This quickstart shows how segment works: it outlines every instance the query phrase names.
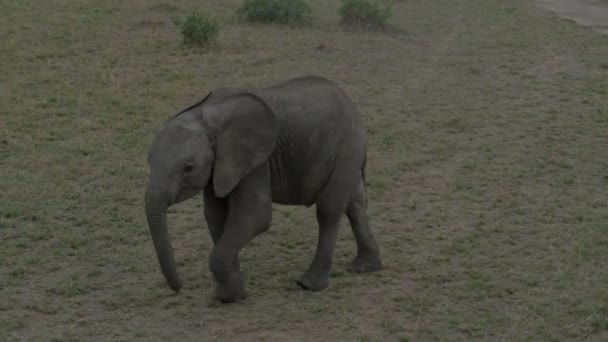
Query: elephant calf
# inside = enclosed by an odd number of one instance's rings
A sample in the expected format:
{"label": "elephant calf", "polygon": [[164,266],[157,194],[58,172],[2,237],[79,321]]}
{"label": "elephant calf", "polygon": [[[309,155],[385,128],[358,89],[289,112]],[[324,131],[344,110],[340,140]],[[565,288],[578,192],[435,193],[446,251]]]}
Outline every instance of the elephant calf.
{"label": "elephant calf", "polygon": [[315,291],[327,287],[340,218],[346,213],[357,244],[357,254],[349,268],[352,272],[370,272],[382,269],[378,246],[368,224],[365,174],[367,135],[360,116],[351,100],[338,86],[325,78],[307,75],[265,88],[223,88],[212,91],[203,100],[168,119],[153,141],[148,156],[150,176],[146,191],[145,207],[150,231],[161,269],[171,289],[178,293],[181,286],[166,225],[166,212],[169,206],[192,197],[202,191],[204,195],[204,212],[214,246],[209,258],[209,266],[216,283],[216,294],[222,302],[233,302],[244,298],[245,291],[239,265],[239,252],[251,239],[270,228],[272,203],[310,206],[315,204],[319,231],[316,253],[309,267],[297,282],[302,288]]}

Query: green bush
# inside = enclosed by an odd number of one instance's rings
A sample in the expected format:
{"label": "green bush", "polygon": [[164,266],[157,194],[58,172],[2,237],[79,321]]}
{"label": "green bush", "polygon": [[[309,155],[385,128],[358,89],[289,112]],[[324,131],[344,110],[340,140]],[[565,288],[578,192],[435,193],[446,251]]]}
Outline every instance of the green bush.
{"label": "green bush", "polygon": [[387,20],[391,15],[391,6],[389,5],[382,7],[378,1],[360,0],[342,0],[342,5],[339,10],[339,13],[342,18],[342,23],[349,25],[358,26],[366,28],[381,28],[385,26]]}
{"label": "green bush", "polygon": [[242,5],[237,11],[238,16],[250,22],[259,22],[268,23],[272,22],[289,25],[306,23],[310,21],[312,12],[310,6],[302,0],[245,0]]}
{"label": "green bush", "polygon": [[183,19],[179,19],[175,20],[176,25],[179,27],[182,34],[183,41],[182,43],[187,46],[207,47],[213,44],[217,39],[219,32],[219,24],[213,20],[204,15],[194,13]]}

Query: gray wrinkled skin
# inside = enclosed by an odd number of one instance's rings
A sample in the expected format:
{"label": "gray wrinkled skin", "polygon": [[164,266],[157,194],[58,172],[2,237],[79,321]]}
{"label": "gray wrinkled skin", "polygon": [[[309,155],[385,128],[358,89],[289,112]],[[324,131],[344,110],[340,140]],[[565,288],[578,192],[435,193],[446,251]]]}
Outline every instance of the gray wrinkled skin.
{"label": "gray wrinkled skin", "polygon": [[216,294],[222,302],[231,302],[246,298],[238,255],[240,251],[251,239],[270,228],[272,203],[310,206],[315,204],[319,231],[316,253],[309,267],[297,282],[302,288],[315,291],[325,288],[328,284],[339,221],[346,213],[357,244],[357,253],[349,268],[352,272],[369,272],[382,269],[379,250],[368,223],[365,172],[367,137],[359,114],[350,99],[337,85],[322,77],[306,76],[265,88],[224,88],[213,91],[202,101],[169,119],[154,139],[149,151],[150,178],[146,191],[146,211],[148,223],[161,269],[171,289],[178,293],[181,287],[167,230],[166,213],[168,207],[203,192],[205,215],[214,245],[209,258],[209,266],[216,282]]}

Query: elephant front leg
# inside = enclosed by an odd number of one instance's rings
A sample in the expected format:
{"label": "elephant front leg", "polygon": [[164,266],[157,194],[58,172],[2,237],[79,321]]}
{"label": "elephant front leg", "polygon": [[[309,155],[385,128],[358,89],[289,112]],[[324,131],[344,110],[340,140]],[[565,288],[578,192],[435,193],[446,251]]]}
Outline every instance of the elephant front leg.
{"label": "elephant front leg", "polygon": [[270,224],[270,210],[254,211],[247,214],[241,214],[234,219],[228,218],[223,233],[214,247],[209,259],[210,269],[214,276],[216,283],[216,294],[222,302],[234,302],[245,298],[244,283],[243,275],[238,267],[239,263],[239,252],[247,243],[257,235],[268,229]]}
{"label": "elephant front leg", "polygon": [[207,223],[210,235],[214,245],[218,242],[223,230],[227,214],[227,200],[222,198],[217,198],[213,192],[213,188],[210,184],[204,191],[204,213]]}
{"label": "elephant front leg", "polygon": [[239,269],[234,266],[238,264],[238,250],[227,247],[219,247],[215,246],[212,251],[209,260],[210,269],[215,278],[216,286],[215,293],[221,302],[228,303],[238,301],[246,298],[246,293],[244,289],[244,283],[242,274]]}
{"label": "elephant front leg", "polygon": [[226,217],[222,231],[214,246],[209,259],[209,265],[216,282],[216,294],[222,302],[233,302],[246,298],[243,276],[239,268],[239,253],[244,246],[256,236],[269,228],[271,221],[272,205],[269,181],[269,174],[265,168],[259,168],[244,178],[234,191],[228,196]]}
{"label": "elephant front leg", "polygon": [[[228,210],[227,200],[222,198],[215,197],[212,186],[208,186],[204,192],[204,213],[210,235],[214,246],[217,244],[223,232]],[[233,259],[233,268],[238,272],[240,269],[240,265],[238,256]]]}

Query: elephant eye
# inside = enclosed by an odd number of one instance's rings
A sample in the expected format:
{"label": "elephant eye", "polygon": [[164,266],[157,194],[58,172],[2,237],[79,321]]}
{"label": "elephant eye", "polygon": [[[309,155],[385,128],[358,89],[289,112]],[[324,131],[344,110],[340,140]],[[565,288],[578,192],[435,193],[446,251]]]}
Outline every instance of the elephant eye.
{"label": "elephant eye", "polygon": [[184,171],[185,173],[189,173],[193,170],[194,166],[191,164],[189,164],[184,167]]}

